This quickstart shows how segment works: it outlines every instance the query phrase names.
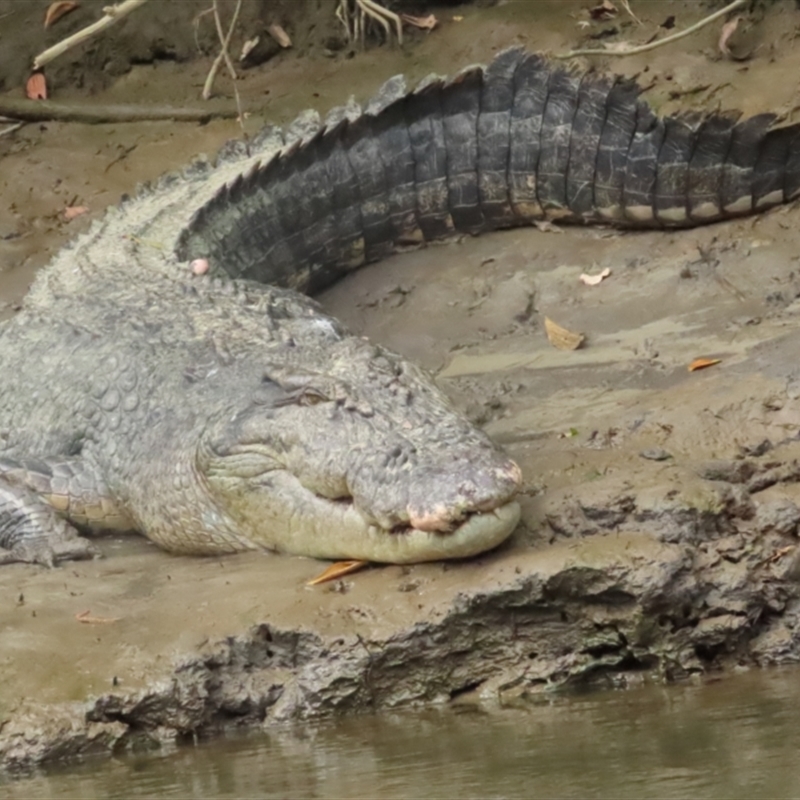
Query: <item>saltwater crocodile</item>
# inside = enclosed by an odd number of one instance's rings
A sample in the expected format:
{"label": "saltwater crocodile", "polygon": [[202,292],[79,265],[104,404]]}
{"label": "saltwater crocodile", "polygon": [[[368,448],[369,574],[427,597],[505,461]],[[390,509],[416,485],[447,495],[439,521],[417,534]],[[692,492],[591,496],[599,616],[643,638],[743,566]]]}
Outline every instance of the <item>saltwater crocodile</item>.
{"label": "saltwater crocodile", "polygon": [[332,112],[324,123],[309,111],[284,133],[271,127],[250,144],[229,146],[213,168],[202,161],[125,201],[42,270],[19,313],[0,330],[0,540],[4,559],[44,562],[90,554],[93,548],[75,529],[137,530],[173,553],[215,553],[264,548],[320,557],[405,562],[466,556],[497,546],[518,522],[519,468],[453,408],[427,375],[400,357],[349,333],[301,292],[318,291],[349,271],[402,247],[550,218],[638,226],[691,226],[792,200],[800,190],[799,126],[773,127],[774,117],[716,114],[695,118],[657,118],[631,81],[558,67],[515,48],[499,55],[487,68],[470,67],[448,82],[433,76],[409,93],[401,77],[390,80],[364,111],[352,104]]}

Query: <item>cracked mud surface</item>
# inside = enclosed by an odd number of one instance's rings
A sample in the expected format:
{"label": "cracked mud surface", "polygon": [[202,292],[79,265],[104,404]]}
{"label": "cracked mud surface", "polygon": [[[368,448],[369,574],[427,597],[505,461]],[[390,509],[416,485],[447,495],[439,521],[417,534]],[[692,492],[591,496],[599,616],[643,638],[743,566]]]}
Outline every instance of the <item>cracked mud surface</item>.
{"label": "cracked mud surface", "polygon": [[[107,752],[236,726],[421,702],[443,702],[467,692],[506,703],[555,685],[583,682],[620,685],[643,672],[670,680],[735,665],[788,663],[800,659],[797,534],[800,517],[800,238],[797,209],[788,206],[760,216],[689,231],[620,232],[599,228],[550,232],[518,230],[432,247],[363,270],[324,295],[325,306],[352,327],[426,365],[458,403],[510,451],[525,473],[522,526],[501,550],[464,563],[371,569],[324,587],[304,587],[321,565],[305,559],[244,555],[220,560],[169,557],[139,538],[101,541],[106,559],[48,570],[16,564],[0,570],[0,765],[11,767],[89,752]],[[0,298],[10,315],[37,267],[86,221],[60,222],[65,205],[87,204],[96,216],[120,194],[237,134],[234,122],[204,126],[166,124],[30,126],[0,141]],[[274,97],[265,117],[284,121],[309,104],[325,109],[355,91],[363,100],[391,73],[451,72],[512,43],[564,51],[576,42],[575,21],[559,2],[536,18],[526,2],[490,9],[464,8],[464,17],[406,51],[377,48],[348,60],[288,56],[244,77],[243,98]],[[679,104],[737,106],[751,113],[792,107],[794,87],[780,76],[797,73],[800,57],[789,32],[800,20],[792,3],[777,3],[756,30],[761,55],[744,64],[714,60],[715,33],[607,67],[631,75],[646,68],[654,103],[669,111]],[[167,99],[197,93],[209,60],[137,66],[97,98],[148,101],[162,85]],[[542,330],[545,315],[588,336],[585,348],[570,352],[552,349]],[[577,276],[609,267],[612,275],[599,286],[584,286]],[[686,366],[697,356],[722,359],[714,368],[690,373]],[[640,3],[641,18],[658,23],[659,3]],[[694,21],[692,4],[677,4],[680,25]],[[75,100],[81,92],[65,86],[63,96]]]}

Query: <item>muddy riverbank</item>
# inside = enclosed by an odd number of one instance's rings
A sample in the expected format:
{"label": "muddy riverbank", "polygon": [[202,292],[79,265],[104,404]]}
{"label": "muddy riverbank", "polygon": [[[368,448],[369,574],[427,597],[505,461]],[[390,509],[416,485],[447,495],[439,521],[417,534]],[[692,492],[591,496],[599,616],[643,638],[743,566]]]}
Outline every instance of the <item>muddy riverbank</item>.
{"label": "muddy riverbank", "polygon": [[[647,679],[671,680],[736,666],[787,663],[800,659],[797,544],[800,495],[800,341],[797,210],[790,206],[754,217],[689,231],[619,232],[606,229],[519,230],[451,243],[400,256],[356,273],[321,299],[345,323],[431,368],[450,395],[519,461],[525,476],[522,525],[499,551],[465,563],[376,568],[312,590],[304,585],[321,567],[307,559],[246,555],[218,560],[169,557],[139,538],[103,540],[105,559],[48,570],[17,564],[0,569],[0,765],[11,767],[88,753],[140,748],[225,728],[470,696],[501,704],[575,682],[620,685]],[[30,125],[0,140],[0,298],[11,315],[38,267],[89,220],[63,221],[66,206],[87,205],[94,217],[123,193],[238,134],[235,121],[208,124]],[[306,106],[324,110],[354,94],[365,100],[391,74],[450,73],[512,44],[561,52],[616,24],[619,37],[645,38],[625,15],[612,24],[588,22],[581,3],[511,3],[438,9],[442,27],[402,48],[379,47],[355,55],[287,52],[242,76],[242,101],[264,111],[245,122],[254,131],[265,118],[283,123]],[[793,40],[800,15],[790,2],[773,4],[752,30],[753,57],[747,61],[723,60],[717,50],[718,27],[645,55],[600,65],[641,79],[659,109],[734,107],[792,113],[800,54]],[[212,57],[206,56],[140,64],[97,85],[92,100],[171,103],[196,98]],[[638,3],[634,10],[651,32],[673,14],[681,27],[700,17],[698,3]],[[59,99],[88,99],[76,76],[98,67],[80,53],[52,81]],[[587,335],[587,346],[574,352],[552,349],[543,330],[544,316]],[[578,276],[608,268],[612,274],[599,286],[585,286]],[[686,368],[698,356],[721,362],[693,373]]]}

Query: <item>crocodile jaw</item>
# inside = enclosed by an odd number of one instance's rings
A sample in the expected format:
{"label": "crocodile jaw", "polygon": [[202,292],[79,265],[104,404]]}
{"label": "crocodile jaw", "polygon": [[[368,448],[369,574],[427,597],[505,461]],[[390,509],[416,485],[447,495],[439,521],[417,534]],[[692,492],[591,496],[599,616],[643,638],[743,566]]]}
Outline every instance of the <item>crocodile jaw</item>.
{"label": "crocodile jaw", "polygon": [[316,498],[313,505],[326,506],[323,513],[297,516],[280,531],[269,525],[259,526],[259,530],[251,535],[255,542],[273,549],[316,558],[333,560],[352,559],[381,563],[404,564],[469,557],[495,548],[510,536],[520,520],[520,505],[514,500],[490,511],[473,513],[455,529],[449,532],[426,531],[411,527],[396,531],[389,531],[366,522],[359,512],[349,503],[339,503]]}

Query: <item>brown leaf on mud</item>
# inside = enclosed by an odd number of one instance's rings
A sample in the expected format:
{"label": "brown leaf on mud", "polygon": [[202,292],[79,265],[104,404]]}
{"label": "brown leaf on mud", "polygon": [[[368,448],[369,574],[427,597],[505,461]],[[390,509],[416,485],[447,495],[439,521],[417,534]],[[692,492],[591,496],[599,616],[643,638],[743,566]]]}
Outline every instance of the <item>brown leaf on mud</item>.
{"label": "brown leaf on mud", "polygon": [[292,47],[292,43],[291,39],[282,26],[276,23],[272,23],[267,29],[272,38],[284,49]]}
{"label": "brown leaf on mud", "polygon": [[40,72],[33,72],[27,80],[25,90],[27,99],[38,100],[43,100],[47,99],[47,88],[44,73]]}
{"label": "brown leaf on mud", "polygon": [[80,622],[86,624],[109,624],[118,621],[118,618],[102,617],[98,617],[92,616],[90,610],[88,610],[75,614],[75,619]]}
{"label": "brown leaf on mud", "polygon": [[611,19],[618,14],[618,10],[610,0],[602,0],[604,1],[588,10],[592,19],[598,21],[606,21]]}
{"label": "brown leaf on mud", "polygon": [[314,586],[337,579],[362,569],[371,562],[360,560],[347,560],[343,561],[335,562],[321,573],[306,583],[307,586]]}
{"label": "brown leaf on mud", "polygon": [[730,57],[731,53],[728,43],[731,37],[737,29],[741,17],[737,16],[723,25],[721,31],[718,43],[718,48],[723,55]]}
{"label": "brown leaf on mud", "polygon": [[48,28],[64,16],[78,8],[80,4],[71,0],[58,0],[49,5],[46,11],[44,22],[44,29]]}
{"label": "brown leaf on mud", "polygon": [[692,372],[710,367],[720,363],[722,359],[716,358],[717,359],[711,358],[697,357],[688,365],[688,371]]}
{"label": "brown leaf on mud", "polygon": [[63,214],[65,220],[70,221],[88,212],[89,208],[85,206],[70,206],[65,208]]}
{"label": "brown leaf on mud", "polygon": [[400,14],[400,17],[403,22],[414,27],[425,30],[433,30],[438,24],[438,20],[433,13],[423,17],[415,16],[407,14]]}
{"label": "brown leaf on mud", "polygon": [[581,347],[585,340],[585,335],[571,331],[557,324],[547,317],[545,317],[544,322],[546,334],[548,339],[553,346],[561,350],[575,350]]}

